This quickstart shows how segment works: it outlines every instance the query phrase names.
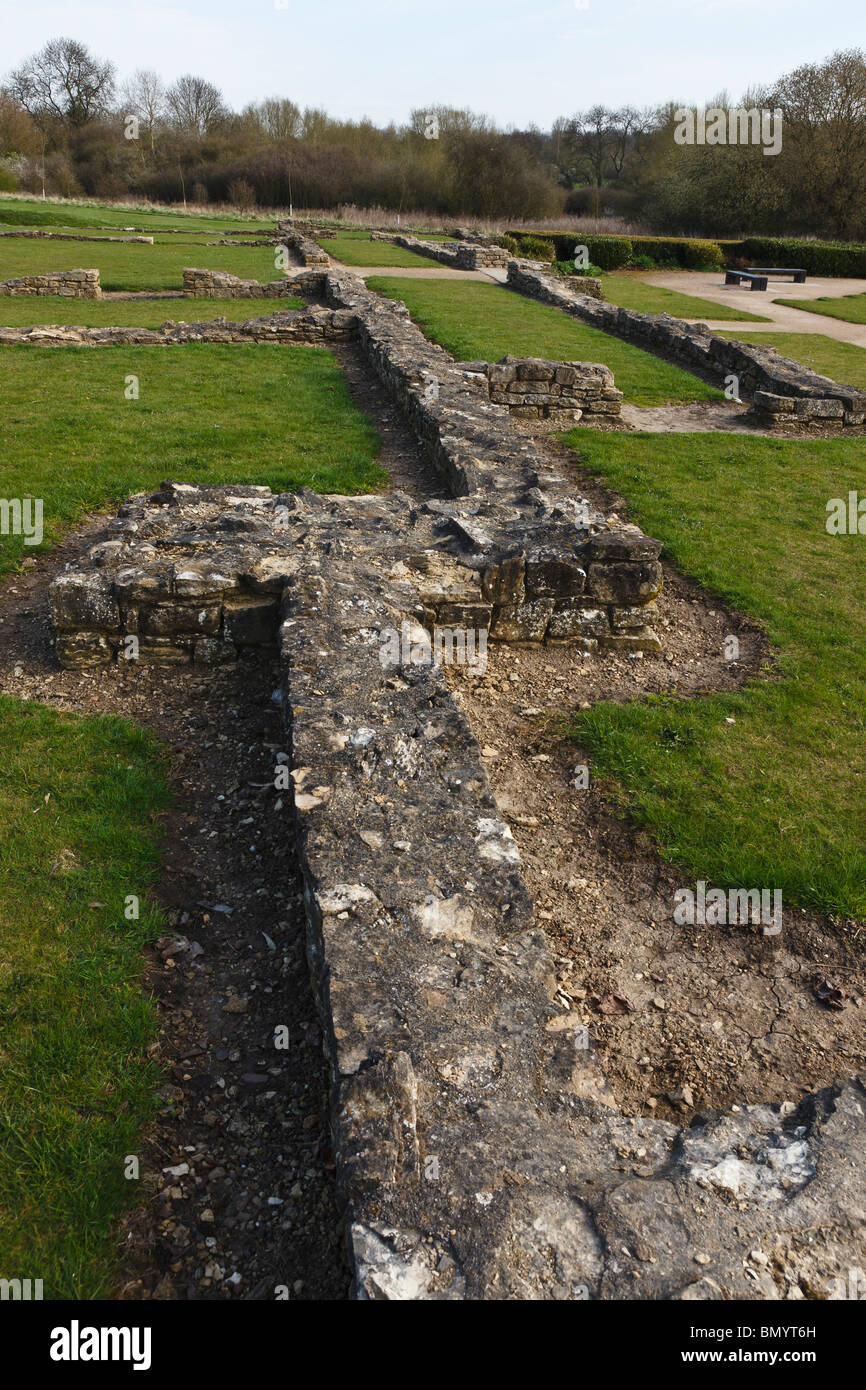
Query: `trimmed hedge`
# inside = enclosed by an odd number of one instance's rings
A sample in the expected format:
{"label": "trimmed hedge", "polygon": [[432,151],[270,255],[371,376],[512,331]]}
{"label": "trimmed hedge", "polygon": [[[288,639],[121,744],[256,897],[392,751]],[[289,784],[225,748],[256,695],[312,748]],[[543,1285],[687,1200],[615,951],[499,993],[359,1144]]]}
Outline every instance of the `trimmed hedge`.
{"label": "trimmed hedge", "polygon": [[672,260],[684,268],[692,269],[714,266],[723,267],[724,259],[721,247],[718,242],[705,239],[652,238],[641,236],[631,237],[635,255],[647,255],[657,262]]}
{"label": "trimmed hedge", "polygon": [[750,237],[734,245],[731,255],[749,265],[801,268],[812,274],[833,277],[866,278],[866,243],[832,243],[783,238]]}
{"label": "trimmed hedge", "polygon": [[[629,266],[637,255],[649,256],[656,262],[672,261],[684,268],[697,268],[707,266],[723,267],[724,258],[720,244],[711,240],[688,238],[657,238],[641,236],[624,237],[606,234],[592,235],[571,233],[567,234],[549,234],[555,245],[557,261],[573,260],[575,245],[586,245],[592,263],[607,271]],[[509,234],[519,241],[519,234]]]}

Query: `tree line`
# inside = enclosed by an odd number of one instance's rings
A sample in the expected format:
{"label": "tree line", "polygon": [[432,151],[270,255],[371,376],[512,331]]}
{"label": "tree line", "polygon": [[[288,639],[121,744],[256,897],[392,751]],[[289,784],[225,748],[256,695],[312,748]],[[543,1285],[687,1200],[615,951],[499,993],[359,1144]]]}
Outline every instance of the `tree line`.
{"label": "tree line", "polygon": [[260,207],[336,209],[347,204],[406,212],[537,222],[567,214],[619,219],[662,233],[681,235],[808,234],[840,239],[866,238],[866,53],[846,49],[747,92],[736,104],[723,92],[706,104],[711,112],[739,108],[780,113],[779,149],[769,153],[762,144],[712,141],[685,143],[679,134],[683,112],[674,101],[652,108],[594,106],[557,119],[550,128],[502,129],[483,115],[442,105],[412,112],[404,124],[338,120],[320,108],[301,108],[288,97],[268,97],[234,112],[214,83],[190,73],[167,85],[155,71],[139,70],[121,82],[114,66],[74,39],[58,37],[10,71],[0,87],[0,188],[73,197],[120,198],[132,195],[169,203],[229,202],[244,211]]}

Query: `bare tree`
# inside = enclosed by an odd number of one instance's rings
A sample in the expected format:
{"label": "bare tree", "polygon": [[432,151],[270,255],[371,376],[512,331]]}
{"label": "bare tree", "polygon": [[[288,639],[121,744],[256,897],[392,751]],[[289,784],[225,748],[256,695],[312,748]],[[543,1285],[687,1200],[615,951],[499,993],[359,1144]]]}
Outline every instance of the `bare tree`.
{"label": "bare tree", "polygon": [[45,124],[50,117],[75,128],[80,128],[109,109],[114,95],[115,68],[112,63],[98,59],[82,44],[70,38],[60,38],[52,40],[11,73],[8,86],[13,95],[37,122],[41,119]]}
{"label": "bare tree", "polygon": [[301,112],[299,107],[288,98],[267,98],[256,104],[250,104],[244,108],[241,118],[243,124],[253,128],[268,140],[283,143],[297,136],[301,126]]}
{"label": "bare tree", "polygon": [[202,138],[227,117],[227,110],[221,93],[215,85],[200,77],[187,74],[177,80],[167,92],[167,102],[177,128],[186,134]]}
{"label": "bare tree", "polygon": [[151,155],[155,154],[155,132],[161,120],[166,116],[168,109],[166,91],[162,80],[155,71],[138,69],[125,83],[121,91],[124,114],[134,115],[147,134]]}

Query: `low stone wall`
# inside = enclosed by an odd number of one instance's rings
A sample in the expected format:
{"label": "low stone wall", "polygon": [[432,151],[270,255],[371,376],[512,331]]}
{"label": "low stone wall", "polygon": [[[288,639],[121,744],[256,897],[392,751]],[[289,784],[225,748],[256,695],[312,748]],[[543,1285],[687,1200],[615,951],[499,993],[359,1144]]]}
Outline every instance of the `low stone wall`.
{"label": "low stone wall", "polygon": [[308,267],[325,266],[330,265],[330,259],[326,252],[311,238],[289,221],[279,221],[278,226],[278,240],[293,249],[300,258],[303,265]]}
{"label": "low stone wall", "polygon": [[[459,527],[477,539],[490,514],[481,500],[415,503],[404,497],[319,498],[307,491],[273,498],[267,489],[168,485],[121,508],[113,538],[94,547],[80,568],[59,576],[50,590],[60,657],[73,665],[100,665],[137,639],[137,659],[185,665],[278,645],[293,802],[292,828],[304,880],[309,962],[330,1066],[333,1152],[357,1300],[444,1301],[746,1300],[825,1296],[831,1279],[846,1280],[862,1249],[866,1178],[860,1156],[866,1136],[866,1090],[862,1080],[844,1080],[800,1102],[698,1114],[689,1127],[618,1112],[598,1057],[592,1028],[562,1006],[549,940],[537,925],[515,842],[494,801],[478,744],[436,664],[416,659],[429,585],[444,595],[473,558],[454,550]],[[386,639],[405,630],[413,642],[406,651]]]}
{"label": "low stone wall", "polygon": [[333,341],[350,341],[356,336],[358,324],[355,316],[345,311],[315,308],[280,312],[263,317],[234,322],[224,318],[190,323],[167,320],[159,330],[125,327],[90,328],[70,325],[47,325],[22,328],[0,327],[0,347],[14,345],[104,347],[132,345],[141,346],[169,346],[193,342],[237,343],[270,342],[318,344]]}
{"label": "low stone wall", "polygon": [[840,384],[809,370],[796,361],[779,355],[775,349],[714,336],[704,324],[691,324],[664,314],[651,315],[600,302],[532,262],[511,260],[508,269],[508,284],[519,292],[555,306],[573,316],[692,369],[708,375],[724,384],[727,378],[736,376],[739,396],[752,400],[752,413],[758,424],[777,427],[799,424],[861,428],[866,422],[866,393],[858,388]]}
{"label": "low stone wall", "polygon": [[102,298],[99,269],[71,269],[11,279],[0,282],[0,295],[9,296],[56,296],[95,299]]}
{"label": "low stone wall", "polygon": [[413,613],[432,632],[446,628],[487,634],[494,642],[566,642],[588,652],[602,649],[659,650],[659,641],[649,625],[658,614],[653,600],[661,588],[660,545],[632,527],[609,528],[599,512],[576,520],[539,491],[496,506],[476,499],[422,503],[409,533],[406,498],[322,499],[311,493],[274,497],[267,488],[209,488],[167,483],[158,493],[131,499],[115,523],[117,539],[93,548],[75,571],[60,576],[51,587],[51,601],[59,661],[65,666],[98,665],[124,658],[127,638],[137,637],[143,659],[162,664],[232,660],[242,647],[276,643],[273,605],[266,625],[241,637],[231,613],[239,607],[258,605],[263,594],[279,595],[295,576],[304,549],[326,551],[332,537],[350,536],[354,561],[399,574],[413,597]]}
{"label": "low stone wall", "polygon": [[620,415],[623,393],[615,388],[613,372],[602,364],[576,361],[564,362],[533,358],[521,359],[506,355],[497,365],[479,362],[457,364],[469,380],[484,383],[491,401],[505,406],[513,417],[532,419],[539,418],[578,421],[586,414],[616,416]]}
{"label": "low stone wall", "polygon": [[91,235],[85,234],[52,232],[39,229],[18,229],[0,232],[0,237],[6,237],[59,240],[66,241],[108,243],[133,243],[154,244],[154,237],[150,235],[128,235],[124,236],[110,235]]}
{"label": "low stone wall", "polygon": [[184,268],[182,272],[184,296],[192,298],[277,298],[294,294],[293,282],[288,279],[265,283],[244,279],[224,271],[193,268]]}
{"label": "low stone wall", "polygon": [[461,242],[431,242],[406,235],[373,232],[370,239],[385,241],[437,261],[453,269],[472,270],[494,267],[505,268],[510,260],[510,254],[498,246],[482,242],[475,243]]}
{"label": "low stone wall", "polygon": [[[359,277],[331,272],[326,278],[328,301],[357,315],[359,340],[368,361],[409,420],[436,471],[443,491],[452,497],[475,497],[491,518],[461,528],[478,568],[492,567],[496,555],[516,568],[518,589],[499,598],[494,583],[488,596],[503,610],[491,623],[490,636],[515,641],[570,640],[590,651],[600,647],[657,651],[659,642],[652,626],[656,613],[653,601],[660,590],[659,544],[633,529],[605,542],[589,534],[603,519],[548,465],[531,440],[513,429],[506,409],[484,398],[444,350],[429,342],[412,321],[404,305],[368,291]],[[518,579],[531,549],[546,544],[532,530],[541,519],[561,521],[568,536],[567,562],[550,588],[542,589]],[[512,517],[494,526],[499,505]]]}

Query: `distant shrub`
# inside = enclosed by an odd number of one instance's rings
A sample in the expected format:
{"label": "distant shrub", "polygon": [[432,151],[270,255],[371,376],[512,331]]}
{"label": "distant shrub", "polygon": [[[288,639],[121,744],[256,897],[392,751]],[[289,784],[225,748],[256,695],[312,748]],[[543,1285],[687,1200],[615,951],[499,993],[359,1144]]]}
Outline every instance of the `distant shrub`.
{"label": "distant shrub", "polygon": [[241,212],[249,212],[256,206],[256,194],[255,189],[250,182],[243,178],[234,180],[228,185],[228,195],[230,203]]}
{"label": "distant shrub", "polygon": [[13,172],[9,169],[0,165],[0,191],[7,192],[12,192],[17,191],[19,186],[18,180]]}
{"label": "distant shrub", "polygon": [[497,244],[514,256],[518,256],[520,253],[519,243],[515,237],[508,234],[504,234],[497,238]]}
{"label": "distant shrub", "polygon": [[583,277],[589,276],[594,277],[600,276],[603,272],[600,267],[591,263],[584,268],[576,266],[574,260],[560,261],[556,260],[553,264],[553,268],[561,274]]}
{"label": "distant shrub", "polygon": [[518,254],[523,258],[535,260],[553,262],[556,253],[554,241],[534,234],[522,234],[514,239],[518,242]]}

